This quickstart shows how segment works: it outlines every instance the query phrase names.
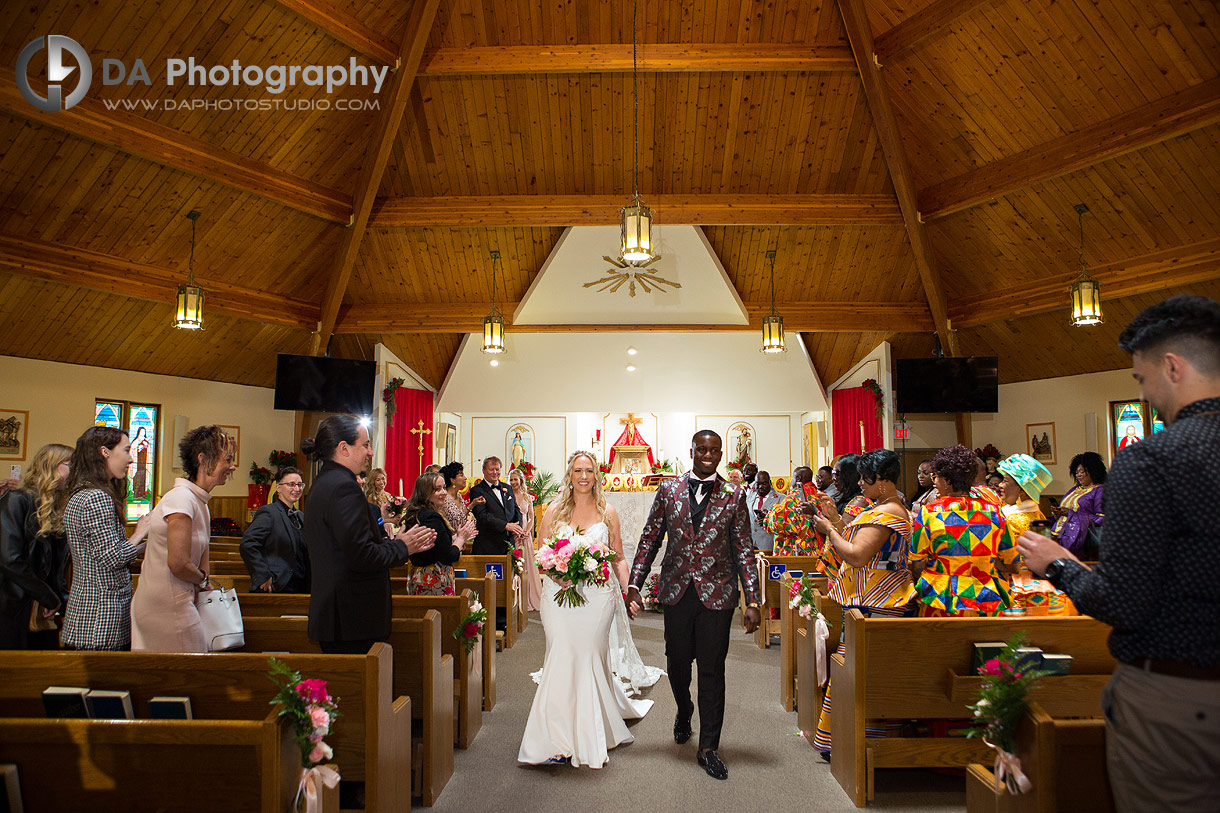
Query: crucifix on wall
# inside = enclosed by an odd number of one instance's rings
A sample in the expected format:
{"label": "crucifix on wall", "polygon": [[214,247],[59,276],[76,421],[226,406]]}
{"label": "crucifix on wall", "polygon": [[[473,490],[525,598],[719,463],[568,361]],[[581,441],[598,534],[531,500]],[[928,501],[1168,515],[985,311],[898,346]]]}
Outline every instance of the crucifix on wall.
{"label": "crucifix on wall", "polygon": [[414,428],[408,431],[412,434],[418,436],[419,443],[418,447],[419,461],[419,471],[423,472],[423,464],[422,462],[424,450],[424,435],[428,435],[432,434],[432,430],[423,428],[424,425],[422,420],[418,420],[418,428]]}

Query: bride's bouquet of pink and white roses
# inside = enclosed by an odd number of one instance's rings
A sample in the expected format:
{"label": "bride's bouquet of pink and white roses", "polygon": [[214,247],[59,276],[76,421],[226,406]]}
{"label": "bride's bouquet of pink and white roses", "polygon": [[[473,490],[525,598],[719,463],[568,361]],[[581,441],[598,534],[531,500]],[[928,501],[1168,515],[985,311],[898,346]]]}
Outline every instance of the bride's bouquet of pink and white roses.
{"label": "bride's bouquet of pink and white roses", "polygon": [[607,545],[582,538],[573,541],[572,536],[582,536],[581,530],[563,526],[536,552],[535,561],[540,572],[560,584],[561,588],[555,596],[556,604],[565,607],[577,607],[585,604],[586,600],[577,589],[581,584],[605,585],[611,577],[610,564],[616,555]]}

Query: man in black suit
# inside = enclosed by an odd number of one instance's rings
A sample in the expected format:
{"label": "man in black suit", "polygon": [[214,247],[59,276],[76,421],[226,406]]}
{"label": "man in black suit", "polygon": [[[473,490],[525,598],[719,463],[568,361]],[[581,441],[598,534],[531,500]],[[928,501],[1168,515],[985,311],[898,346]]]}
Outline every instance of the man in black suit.
{"label": "man in black suit", "polygon": [[302,472],[294,467],[286,467],[277,471],[275,496],[270,504],[260,507],[256,512],[240,543],[240,553],[250,575],[252,592],[308,593],[310,589],[309,559],[303,535],[303,514],[295,507],[303,492]]}
{"label": "man in black suit", "polygon": [[323,652],[361,654],[390,634],[391,602],[389,568],[406,563],[409,555],[432,547],[435,531],[419,525],[390,539],[384,539],[355,476],[367,466],[372,455],[368,431],[352,416],[334,415],[323,420],[314,439],[306,439],[301,446],[303,453],[324,463],[313,484],[303,529],[312,567],[312,587],[309,610],[308,635],[313,640],[318,641]]}
{"label": "man in black suit", "polygon": [[503,555],[514,549],[514,539],[523,533],[521,510],[515,501],[512,489],[507,484],[500,481],[502,463],[498,457],[489,457],[482,462],[483,481],[471,488],[471,498],[484,497],[482,505],[474,505],[473,511],[476,521],[478,533],[472,543],[472,553],[476,555]]}

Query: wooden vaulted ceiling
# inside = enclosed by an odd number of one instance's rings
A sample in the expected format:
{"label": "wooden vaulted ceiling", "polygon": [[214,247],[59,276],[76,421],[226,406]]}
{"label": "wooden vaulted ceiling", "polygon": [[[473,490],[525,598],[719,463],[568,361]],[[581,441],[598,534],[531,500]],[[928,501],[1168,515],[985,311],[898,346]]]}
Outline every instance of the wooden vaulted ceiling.
{"label": "wooden vaulted ceiling", "polygon": [[[274,353],[322,351],[367,358],[380,340],[436,386],[445,378],[463,332],[476,330],[493,297],[491,250],[501,251],[494,298],[519,302],[566,225],[612,224],[631,184],[631,1],[609,0],[540,4],[533,0],[259,0],[143,2],[51,0],[12,8],[0,29],[0,212],[0,353],[267,386],[274,381]],[[640,192],[662,222],[700,225],[757,323],[769,303],[768,249],[776,250],[775,296],[791,330],[801,332],[823,381],[830,382],[883,339],[900,355],[927,355],[937,332],[955,353],[1000,355],[1003,382],[1121,368],[1116,335],[1138,309],[1178,290],[1220,296],[1220,6],[1202,0],[640,0]],[[378,96],[358,88],[342,95],[379,101],[377,111],[168,109],[166,97],[212,103],[273,98],[253,88],[164,86],[164,59],[192,56],[203,65],[397,64]],[[10,68],[30,40],[53,33],[71,36],[91,53],[96,77],[85,101],[68,111],[42,114],[22,99]],[[1068,328],[1065,293],[1079,266],[1075,203],[1087,203],[1085,258],[1108,298],[1106,325]],[[169,328],[173,289],[185,273],[191,209],[201,210],[195,275],[208,292],[207,330],[194,334]],[[102,86],[100,61],[145,59],[154,83]],[[300,107],[328,98],[323,88],[300,85],[279,97]]]}

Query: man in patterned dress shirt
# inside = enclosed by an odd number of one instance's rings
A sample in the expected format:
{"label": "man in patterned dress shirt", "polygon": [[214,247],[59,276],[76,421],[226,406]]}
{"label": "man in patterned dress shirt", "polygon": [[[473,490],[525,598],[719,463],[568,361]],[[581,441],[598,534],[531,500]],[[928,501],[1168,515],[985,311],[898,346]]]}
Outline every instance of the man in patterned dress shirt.
{"label": "man in patterned dress shirt", "polygon": [[1201,296],[1177,296],[1142,311],[1120,335],[1119,346],[1132,354],[1132,373],[1141,386],[1141,397],[1155,407],[1168,425],[1165,430],[1116,454],[1104,494],[1106,521],[1102,528],[1098,566],[1090,570],[1056,542],[1027,531],[1017,543],[1031,570],[1067,593],[1081,611],[1113,626],[1108,645],[1119,664],[1102,697],[1109,777],[1118,811],[1220,811],[1220,585],[1212,565],[1220,548],[1220,531],[1215,506],[1220,489],[1220,303]]}

